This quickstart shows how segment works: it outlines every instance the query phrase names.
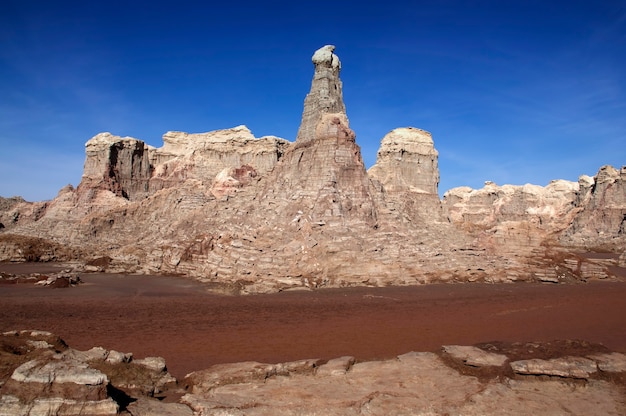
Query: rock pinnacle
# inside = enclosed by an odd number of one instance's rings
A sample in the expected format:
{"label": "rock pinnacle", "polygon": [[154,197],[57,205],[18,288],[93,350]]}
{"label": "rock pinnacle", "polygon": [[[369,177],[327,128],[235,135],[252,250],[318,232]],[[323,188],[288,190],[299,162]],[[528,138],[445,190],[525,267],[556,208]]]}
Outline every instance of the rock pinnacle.
{"label": "rock pinnacle", "polygon": [[334,53],[335,45],[326,45],[315,52],[312,58],[315,69],[310,92],[305,98],[302,119],[296,141],[299,143],[304,143],[314,139],[315,135],[316,127],[323,114],[330,113],[339,113],[346,114],[345,106],[343,101],[342,92],[342,83],[339,77],[339,73],[341,68],[341,64],[338,56]]}

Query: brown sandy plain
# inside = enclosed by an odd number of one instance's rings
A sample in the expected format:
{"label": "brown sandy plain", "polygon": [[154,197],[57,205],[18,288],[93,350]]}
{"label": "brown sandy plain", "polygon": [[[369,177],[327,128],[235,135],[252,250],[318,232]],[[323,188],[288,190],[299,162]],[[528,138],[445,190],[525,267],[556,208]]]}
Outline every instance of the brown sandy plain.
{"label": "brown sandy plain", "polygon": [[[408,287],[326,289],[250,296],[224,296],[208,293],[206,287],[194,281],[178,277],[82,274],[83,284],[72,288],[54,289],[26,284],[0,285],[0,331],[19,329],[38,329],[56,333],[75,349],[87,349],[96,346],[133,353],[135,357],[162,356],[175,377],[219,363],[251,360],[274,363],[306,358],[328,359],[351,354],[359,360],[385,359],[411,351],[436,351],[446,344],[468,345],[495,341],[516,342],[576,339],[602,344],[614,351],[626,352],[626,282],[605,281],[582,284],[542,284],[526,283],[504,284],[437,284]],[[0,271],[7,273],[48,273],[60,270],[50,264],[0,264]]]}

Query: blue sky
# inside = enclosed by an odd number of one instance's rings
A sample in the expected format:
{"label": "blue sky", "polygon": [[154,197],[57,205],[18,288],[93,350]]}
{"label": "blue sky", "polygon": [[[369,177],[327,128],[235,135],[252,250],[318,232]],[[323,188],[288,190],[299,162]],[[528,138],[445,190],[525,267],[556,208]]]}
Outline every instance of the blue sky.
{"label": "blue sky", "polygon": [[546,184],[553,179],[577,180],[580,174],[594,175],[602,165],[626,166],[626,1],[459,1],[265,1],[196,2],[186,1],[4,1],[0,7],[0,196],[20,195],[30,201],[52,199],[65,184],[79,184],[84,160],[84,142],[101,131],[135,137],[159,148],[167,130],[203,132],[246,124],[256,136],[275,135],[294,141],[300,121],[304,97],[309,90],[313,69],[310,59],[314,51],[325,44],[335,44],[343,66],[344,101],[367,167],[373,165],[381,138],[395,127],[413,126],[432,132],[439,155],[440,193],[455,186],[481,187],[487,179],[500,184]]}

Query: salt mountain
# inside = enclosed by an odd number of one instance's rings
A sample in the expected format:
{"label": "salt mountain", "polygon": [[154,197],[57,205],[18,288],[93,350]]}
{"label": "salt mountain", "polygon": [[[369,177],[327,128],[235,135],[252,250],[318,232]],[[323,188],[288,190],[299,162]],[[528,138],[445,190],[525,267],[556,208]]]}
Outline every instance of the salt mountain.
{"label": "salt mountain", "polygon": [[[67,261],[84,270],[132,273],[184,274],[235,293],[260,293],[302,287],[369,285],[376,286],[455,281],[562,281],[612,277],[623,274],[626,263],[626,168],[602,167],[595,177],[582,176],[577,183],[557,179],[547,186],[498,186],[488,182],[483,189],[454,188],[438,199],[438,155],[429,132],[414,128],[396,128],[382,139],[375,166],[366,171],[354,133],[350,128],[343,101],[339,59],[330,45],[317,50],[312,58],[315,68],[311,89],[305,100],[301,126],[294,143],[272,136],[256,139],[245,126],[199,134],[168,132],[163,136],[164,146],[156,149],[137,139],[102,133],[87,141],[84,174],[76,190],[68,185],[51,201],[30,203],[18,198],[0,198],[0,261]],[[604,255],[583,254],[600,250]]]}

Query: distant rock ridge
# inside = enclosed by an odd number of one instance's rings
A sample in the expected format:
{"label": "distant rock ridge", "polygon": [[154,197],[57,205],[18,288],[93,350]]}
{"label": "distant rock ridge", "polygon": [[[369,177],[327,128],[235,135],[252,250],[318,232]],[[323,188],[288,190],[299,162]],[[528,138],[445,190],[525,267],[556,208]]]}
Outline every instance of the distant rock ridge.
{"label": "distant rock ridge", "polygon": [[382,140],[375,165],[366,171],[342,98],[341,64],[331,44],[313,53],[314,73],[310,91],[305,99],[301,125],[294,143],[274,136],[256,138],[246,126],[202,133],[166,132],[160,149],[136,139],[101,132],[86,143],[85,171],[78,187],[64,187],[54,200],[32,203],[14,198],[0,198],[0,261],[62,261],[87,270],[188,275],[229,293],[257,293],[291,289],[364,285],[368,286],[405,285],[435,282],[474,281],[499,282],[524,281],[562,282],[625,277],[626,227],[626,168],[602,167],[595,177],[581,176],[579,182],[554,181],[546,187],[485,184],[484,189],[454,188],[439,199],[438,153],[430,133],[413,127],[392,129]]}

